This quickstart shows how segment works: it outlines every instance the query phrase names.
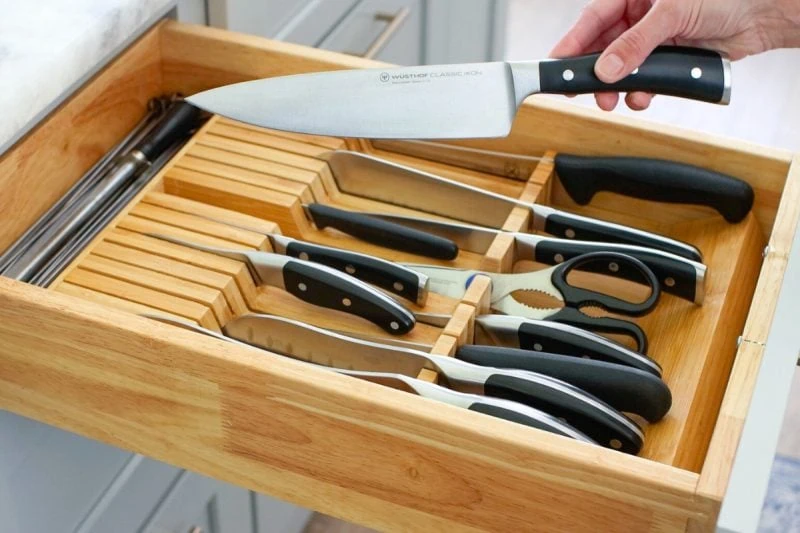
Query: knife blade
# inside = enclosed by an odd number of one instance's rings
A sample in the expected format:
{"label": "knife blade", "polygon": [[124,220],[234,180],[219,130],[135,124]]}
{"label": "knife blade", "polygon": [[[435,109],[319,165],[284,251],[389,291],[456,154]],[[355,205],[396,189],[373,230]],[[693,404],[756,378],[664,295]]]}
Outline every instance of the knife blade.
{"label": "knife blade", "polygon": [[517,206],[530,211],[532,224],[529,229],[571,239],[636,245],[657,249],[696,261],[703,261],[700,252],[692,245],[656,234],[613,223],[569,213],[547,206],[525,202],[362,153],[337,149],[325,155],[337,186],[341,192],[387,203],[398,205],[468,223],[498,229],[502,228],[512,210]]}
{"label": "knife blade", "polygon": [[476,318],[474,343],[478,344],[500,346],[568,355],[627,366],[650,373],[657,377],[661,377],[662,371],[658,363],[649,357],[602,336],[571,325],[550,321],[536,320],[504,315],[481,315]]}
{"label": "knife blade", "polygon": [[344,210],[327,205],[314,203],[303,206],[305,213],[318,229],[322,230],[329,227],[367,242],[388,248],[436,259],[452,260],[458,256],[458,248],[453,242],[438,236],[360,213]]}
{"label": "knife blade", "polygon": [[277,287],[310,304],[341,311],[363,318],[379,326],[389,333],[396,335],[405,334],[412,330],[416,322],[413,314],[398,302],[357,279],[326,266],[277,254],[259,251],[231,250],[204,245],[165,235],[148,234],[148,236],[191,248],[245,262],[256,284]]}
{"label": "knife blade", "polygon": [[701,205],[714,209],[730,223],[739,223],[751,211],[754,200],[754,191],[748,183],[730,175],[693,165],[663,159],[619,156],[582,156],[559,152],[552,158],[462,146],[447,143],[415,140],[391,141],[374,141],[375,148],[432,160],[521,180],[527,180],[539,162],[553,163],[558,178],[567,193],[578,204],[587,205],[599,191],[607,191],[631,197],[662,202]]}
{"label": "knife blade", "polygon": [[[577,256],[596,251],[609,251],[623,253],[637,258],[647,265],[657,276],[663,291],[677,296],[700,305],[704,298],[704,289],[707,267],[703,264],[677,255],[646,247],[625,244],[570,240],[518,232],[509,232],[478,226],[414,217],[386,214],[368,213],[369,216],[441,236],[453,241],[460,249],[480,254],[485,254],[498,235],[506,233],[514,237],[516,260],[527,260],[550,265],[554,265]],[[641,281],[641,277],[634,271],[624,269],[615,272],[615,276],[637,282]]]}
{"label": "knife blade", "polygon": [[343,336],[290,319],[266,315],[248,315],[234,319],[224,326],[223,331],[226,335],[241,341],[306,361],[337,368],[362,371],[399,373],[415,378],[423,368],[435,370],[449,387],[462,392],[476,392],[522,403],[563,419],[570,425],[603,445],[629,453],[638,453],[643,443],[643,433],[636,423],[609,405],[577,388],[562,381],[532,372],[479,366],[452,358],[364,341]]}
{"label": "knife blade", "polygon": [[313,243],[273,233],[264,233],[263,231],[200,214],[196,216],[223,224],[266,236],[270,242],[273,252],[279,254],[321,264],[352,276],[360,280],[374,285],[415,303],[420,306],[424,306],[428,295],[428,277],[398,264],[374,256]]}
{"label": "knife blade", "polygon": [[[437,401],[549,432],[591,444],[598,444],[590,438],[564,422],[540,410],[515,402],[502,399],[455,391],[432,383],[396,373],[359,371],[325,367],[335,372],[408,392]],[[221,340],[250,348],[257,348],[250,344],[223,335],[195,324],[179,319],[161,315],[141,314],[145,317]]]}
{"label": "knife blade", "polygon": [[202,92],[188,98],[191,103],[209,111],[258,126],[303,133],[349,137],[386,138],[465,138],[506,136],[510,131],[518,108],[526,97],[534,93],[573,94],[607,91],[643,91],[723,104],[729,103],[731,87],[730,62],[716,52],[682,47],[659,47],[647,58],[637,72],[614,84],[603,84],[593,73],[598,54],[558,60],[515,62],[501,62],[355,70],[297,75],[244,82]]}

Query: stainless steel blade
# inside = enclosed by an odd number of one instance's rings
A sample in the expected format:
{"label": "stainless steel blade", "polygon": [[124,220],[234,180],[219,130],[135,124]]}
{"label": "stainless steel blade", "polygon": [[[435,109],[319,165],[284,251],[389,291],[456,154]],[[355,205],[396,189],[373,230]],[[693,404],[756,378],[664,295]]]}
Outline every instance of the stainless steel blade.
{"label": "stainless steel blade", "polygon": [[475,271],[425,265],[409,264],[405,264],[405,266],[415,271],[425,275],[429,278],[429,289],[434,292],[455,299],[461,299],[464,295],[468,287],[475,275],[480,273]]}
{"label": "stainless steel blade", "polygon": [[[527,94],[538,91],[538,61],[520,65],[495,62],[486,63],[355,70],[287,76],[244,82],[206,91],[187,98],[189,102],[208,111],[251,124],[275,129],[305,133],[348,137],[441,139],[506,136],[510,130],[519,104]],[[515,90],[515,74],[522,86]]]}
{"label": "stainless steel blade", "polygon": [[398,373],[413,377],[417,376],[422,369],[428,367],[429,363],[426,358],[411,350],[358,340],[286,318],[267,315],[247,315],[234,319],[223,327],[225,335],[246,343],[312,363],[347,370]]}

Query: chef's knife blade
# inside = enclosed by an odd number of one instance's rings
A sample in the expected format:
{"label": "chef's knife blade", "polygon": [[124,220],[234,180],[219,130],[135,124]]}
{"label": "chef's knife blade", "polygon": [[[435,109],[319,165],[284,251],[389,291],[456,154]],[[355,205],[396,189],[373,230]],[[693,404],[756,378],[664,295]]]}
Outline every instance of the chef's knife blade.
{"label": "chef's knife blade", "polygon": [[476,318],[475,331],[475,343],[500,346],[567,355],[623,365],[638,369],[660,377],[662,371],[658,363],[649,357],[602,336],[571,325],[549,321],[527,319],[521,317],[502,315],[483,315]]}
{"label": "chef's knife blade", "polygon": [[407,333],[412,330],[416,322],[413,314],[396,301],[357,279],[326,266],[267,252],[243,250],[232,250],[203,245],[164,235],[148,234],[150,236],[176,244],[238,260],[244,261],[257,284],[277,287],[310,304],[345,312],[365,319],[379,326],[389,333],[397,335]]}
{"label": "chef's knife blade", "polygon": [[369,155],[345,150],[336,150],[325,155],[338,187],[341,192],[438,215],[464,222],[497,229],[502,228],[512,210],[517,206],[531,212],[532,229],[568,239],[637,245],[656,249],[681,256],[694,261],[702,261],[701,254],[694,246],[656,234],[617,224],[568,213],[546,206],[521,201]]}
{"label": "chef's knife blade", "polygon": [[297,75],[244,82],[206,91],[192,96],[189,101],[204,109],[237,120],[269,128],[305,133],[348,137],[433,139],[445,138],[500,137],[509,134],[518,107],[527,96],[536,93],[571,94],[605,91],[630,91],[639,90],[725,104],[730,100],[730,63],[715,52],[679,47],[662,47],[654,51],[637,72],[614,84],[603,84],[593,73],[598,54],[561,60],[485,63],[356,70]]}
{"label": "chef's knife blade", "polygon": [[[658,277],[662,290],[701,305],[704,298],[704,285],[707,269],[705,265],[667,252],[645,247],[625,244],[570,240],[517,232],[508,232],[477,226],[415,217],[370,213],[369,216],[441,236],[451,240],[461,249],[481,254],[486,253],[497,235],[507,233],[514,238],[516,259],[533,261],[550,265],[554,265],[577,256],[597,251],[607,251],[623,253],[635,257],[647,265]],[[637,282],[643,281],[638,272],[623,268],[613,274],[618,277]],[[598,262],[588,266],[600,266]]]}
{"label": "chef's knife blade", "polygon": [[600,400],[562,381],[539,374],[524,371],[477,366],[453,358],[429,354],[360,340],[343,336],[290,319],[266,315],[247,315],[230,321],[223,329],[225,334],[241,341],[306,361],[342,369],[377,372],[394,372],[414,377],[424,368],[434,369],[449,386],[463,392],[481,392],[487,395],[519,402],[544,411],[565,421],[601,444],[629,453],[638,453],[643,443],[643,435],[640,428],[631,420]]}
{"label": "chef's knife blade", "polygon": [[[333,368],[325,366],[335,372],[419,395],[420,396],[516,423],[525,425],[591,444],[597,444],[595,441],[564,422],[540,410],[515,402],[502,399],[455,391],[432,383],[396,373],[359,371]],[[162,315],[143,314],[144,317],[209,336],[227,342],[251,348],[257,348],[252,345],[218,333],[187,321]]]}

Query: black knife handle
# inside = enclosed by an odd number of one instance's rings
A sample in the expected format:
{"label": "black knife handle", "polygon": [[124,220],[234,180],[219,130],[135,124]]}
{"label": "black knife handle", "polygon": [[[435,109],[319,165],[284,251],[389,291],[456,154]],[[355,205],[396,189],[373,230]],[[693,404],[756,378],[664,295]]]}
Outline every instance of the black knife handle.
{"label": "black knife handle", "polygon": [[[512,422],[524,425],[559,435],[574,438],[575,433],[580,433],[578,430],[544,412],[540,412],[541,416],[537,417],[529,416],[522,412],[490,403],[476,401],[468,407],[469,410]],[[581,440],[597,444],[587,436],[582,436]],[[528,406],[520,406],[526,409],[534,409]]]}
{"label": "black knife handle", "polygon": [[628,366],[647,372],[657,377],[661,377],[661,369],[658,363],[641,353],[636,352],[610,339],[606,339],[573,327],[559,327],[546,321],[527,321],[520,325],[517,332],[520,349],[562,354],[582,358]]}
{"label": "black knife handle", "polygon": [[375,285],[400,296],[419,305],[424,305],[427,293],[427,280],[422,278],[419,274],[398,264],[394,263],[368,255],[295,240],[290,242],[285,249],[287,255],[316,263],[320,263],[350,275],[365,282]]}
{"label": "black knife handle", "polygon": [[362,214],[344,210],[321,204],[314,203],[307,206],[316,226],[320,229],[330,227],[367,242],[388,248],[436,259],[451,260],[456,258],[459,250],[457,246],[453,241],[425,232]]}
{"label": "black knife handle", "polygon": [[198,125],[199,121],[203,114],[202,110],[184,101],[181,101],[173,105],[167,112],[153,131],[146,136],[135,149],[143,154],[151,162],[178,140],[185,136]]}
{"label": "black knife handle", "polygon": [[[701,303],[703,299],[703,283],[705,272],[701,265],[679,256],[664,253],[643,247],[631,247],[623,250],[610,246],[606,243],[583,241],[572,241],[564,239],[538,241],[535,247],[535,260],[542,263],[554,265],[584,254],[599,251],[615,251],[624,253],[641,261],[655,274],[663,291],[696,303]],[[640,283],[645,282],[640,271],[627,262],[615,263],[619,269],[613,272],[614,276]],[[605,274],[609,274],[608,264],[596,261],[581,265],[578,269]]]}
{"label": "black knife handle", "polygon": [[415,324],[414,316],[401,305],[374,289],[351,277],[297,260],[291,260],[283,266],[283,279],[286,290],[295,296],[311,304],[346,312],[367,319],[391,334],[402,335],[412,330]]}
{"label": "black knife handle", "polygon": [[635,323],[629,321],[611,317],[597,317],[589,316],[574,308],[568,307],[564,307],[554,314],[546,318],[553,321],[588,330],[594,332],[624,335],[634,340],[636,344],[636,351],[642,354],[647,354],[648,342],[645,332]]}
{"label": "black knife handle", "polygon": [[622,92],[643,91],[651,93],[680,97],[712,103],[728,104],[730,92],[729,65],[727,60],[715,51],[686,47],[663,46],[654,50],[636,72],[613,84],[604,83],[597,78],[594,69],[600,53],[571,58],[541,62],[539,67],[541,92],[555,94],[580,94],[598,92]]}
{"label": "black knife handle", "polygon": [[698,262],[702,262],[702,257],[699,251],[691,245],[667,238],[660,238],[651,233],[613,224],[606,224],[601,221],[574,216],[568,213],[558,212],[547,215],[543,231],[554,236],[577,240],[628,244],[648,247],[674,254]]}
{"label": "black knife handle", "polygon": [[535,372],[559,379],[579,388],[599,398],[613,407],[623,412],[634,413],[651,422],[656,422],[663,418],[670,409],[672,402],[671,392],[665,383],[659,378],[650,373],[626,366],[557,354],[538,352],[512,348],[489,346],[466,345],[459,348],[456,354],[458,359],[478,365],[499,368],[511,368]]}
{"label": "black knife handle", "polygon": [[754,191],[748,183],[727,175],[691,165],[664,160],[627,157],[587,157],[564,154],[558,154],[555,158],[555,167],[561,182],[570,197],[580,205],[587,205],[598,191],[608,191],[632,197],[661,202],[700,205],[714,208],[730,223],[741,222],[750,211],[754,202]]}
{"label": "black knife handle", "polygon": [[489,375],[484,384],[485,394],[525,404],[562,419],[575,428],[604,446],[611,447],[630,454],[638,454],[643,444],[643,437],[637,425],[624,415],[602,401],[564,382],[558,382],[558,387],[543,387],[521,377],[500,373]]}

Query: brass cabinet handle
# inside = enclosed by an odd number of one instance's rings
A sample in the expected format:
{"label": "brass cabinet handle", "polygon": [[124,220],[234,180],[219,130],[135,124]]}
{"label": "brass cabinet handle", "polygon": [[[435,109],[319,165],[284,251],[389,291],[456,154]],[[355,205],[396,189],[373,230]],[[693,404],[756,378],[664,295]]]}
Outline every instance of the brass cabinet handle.
{"label": "brass cabinet handle", "polygon": [[373,59],[377,54],[381,52],[395,34],[402,26],[410,14],[410,7],[403,7],[393,14],[377,12],[374,16],[374,20],[387,23],[387,25],[369,46],[363,54],[349,54],[352,55],[360,55],[360,57],[367,59]]}

